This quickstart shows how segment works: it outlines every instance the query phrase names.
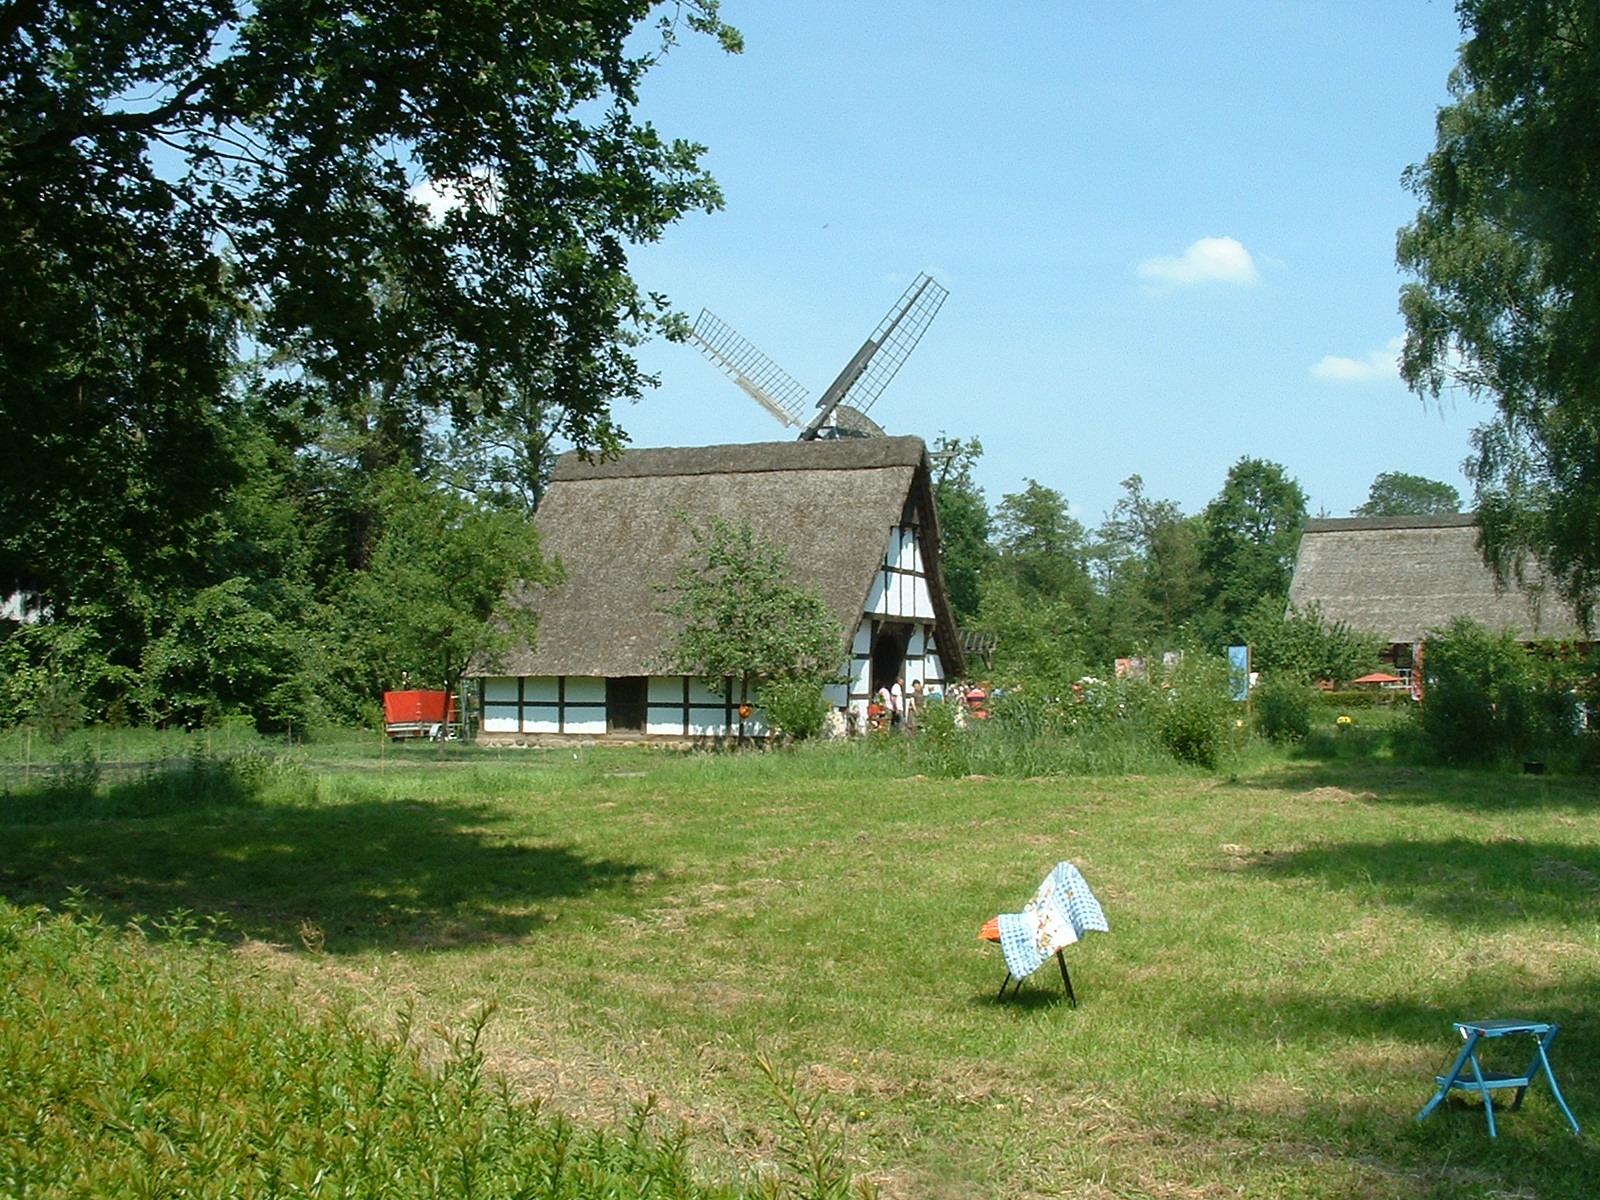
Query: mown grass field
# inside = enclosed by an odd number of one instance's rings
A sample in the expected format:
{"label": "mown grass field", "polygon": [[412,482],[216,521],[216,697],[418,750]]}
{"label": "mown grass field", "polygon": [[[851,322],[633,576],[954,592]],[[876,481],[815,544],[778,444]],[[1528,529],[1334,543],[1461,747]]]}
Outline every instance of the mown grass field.
{"label": "mown grass field", "polygon": [[[114,922],[179,910],[221,917],[241,979],[271,973],[306,1005],[345,1004],[380,1032],[410,1006],[419,1024],[459,1030],[492,1005],[481,1047],[518,1091],[587,1123],[614,1123],[652,1096],[660,1119],[690,1128],[692,1156],[710,1172],[752,1172],[781,1153],[782,1114],[757,1060],[768,1059],[842,1132],[852,1167],[891,1197],[1584,1197],[1600,1192],[1593,1132],[1600,1128],[1600,807],[1593,779],[1413,769],[1388,761],[1255,758],[1234,773],[1026,780],[921,778],[905,757],[852,751],[690,756],[644,752],[478,752],[409,747],[269,765],[201,805],[151,789],[121,803],[80,799],[67,820],[14,789],[0,813],[0,897],[58,907],[68,898]],[[1556,1072],[1586,1135],[1575,1139],[1542,1088],[1489,1139],[1480,1109],[1454,1101],[1419,1126],[1412,1120],[1456,1048],[1451,1020],[1520,1014],[1560,1021]],[[975,935],[988,916],[1017,909],[1059,859],[1077,862],[1095,888],[1113,928],[1067,951],[1081,1007],[1068,1008],[1050,964],[1013,1001],[996,1002],[1002,959]]]}

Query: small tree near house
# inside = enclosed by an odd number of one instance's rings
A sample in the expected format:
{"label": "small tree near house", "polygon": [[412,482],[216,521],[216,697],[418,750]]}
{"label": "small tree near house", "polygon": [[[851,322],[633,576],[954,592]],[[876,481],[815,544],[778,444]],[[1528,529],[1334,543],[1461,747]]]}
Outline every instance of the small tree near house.
{"label": "small tree near house", "polygon": [[[843,632],[816,590],[792,584],[784,550],[745,525],[713,517],[704,527],[689,527],[695,548],[670,585],[661,587],[673,597],[658,610],[678,619],[679,625],[664,655],[664,669],[701,678],[716,692],[736,687],[740,717],[739,734],[742,741],[750,705],[763,689],[779,685],[813,689],[820,719],[822,687],[837,678],[843,654]],[[791,716],[785,732],[800,736],[813,731]]]}

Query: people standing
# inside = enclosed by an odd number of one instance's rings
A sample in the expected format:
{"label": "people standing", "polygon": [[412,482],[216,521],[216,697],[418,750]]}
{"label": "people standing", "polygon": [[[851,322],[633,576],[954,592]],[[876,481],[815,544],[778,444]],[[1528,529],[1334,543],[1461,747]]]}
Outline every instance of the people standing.
{"label": "people standing", "polygon": [[919,679],[912,682],[911,689],[905,700],[905,723],[908,732],[915,732],[920,715],[921,704],[924,696],[923,682]]}

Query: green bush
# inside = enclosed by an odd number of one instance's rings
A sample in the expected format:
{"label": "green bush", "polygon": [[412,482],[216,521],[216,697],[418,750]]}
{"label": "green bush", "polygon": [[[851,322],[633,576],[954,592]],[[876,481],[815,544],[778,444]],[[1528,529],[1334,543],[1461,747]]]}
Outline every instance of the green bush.
{"label": "green bush", "polygon": [[958,722],[960,703],[954,700],[925,700],[919,713],[916,749],[920,770],[936,778],[949,778],[967,774],[963,743],[965,731]]}
{"label": "green bush", "polygon": [[814,679],[797,677],[773,680],[762,687],[760,694],[760,705],[775,730],[797,742],[819,735],[826,722],[828,706],[820,683]]}
{"label": "green bush", "polygon": [[1189,651],[1175,668],[1165,673],[1157,684],[1157,694],[1154,699],[1154,724],[1162,745],[1179,761],[1212,769],[1218,765],[1230,743],[1235,719],[1233,702],[1228,698],[1229,668],[1225,660]]}
{"label": "green bush", "polygon": [[919,771],[937,777],[980,775],[1015,778],[1159,771],[1178,763],[1215,768],[1230,750],[1241,714],[1227,697],[1228,665],[1221,659],[1190,652],[1177,666],[1153,679],[1138,678],[1103,680],[1084,676],[1061,697],[1031,690],[1006,690],[991,696],[989,720],[962,719],[960,705],[953,702],[928,707],[912,752]]}
{"label": "green bush", "polygon": [[169,616],[162,631],[145,645],[141,661],[140,702],[147,715],[158,723],[192,727],[216,726],[229,716],[248,715],[263,732],[282,732],[291,727],[305,728],[313,719],[314,691],[304,676],[317,656],[302,632],[278,619],[256,594],[257,589],[241,577],[198,591]]}
{"label": "green bush", "polygon": [[1359,690],[1335,691],[1316,690],[1311,702],[1314,707],[1336,713],[1363,711],[1409,705],[1411,701],[1409,692],[1363,688]]}
{"label": "green bush", "polygon": [[915,768],[928,776],[947,778],[974,775],[1019,778],[1157,771],[1171,767],[1171,761],[1151,732],[1146,705],[1127,696],[1130,688],[1148,690],[1146,684],[1117,682],[1109,685],[1095,685],[1062,698],[1023,691],[1005,691],[991,702],[989,720],[966,719],[957,701],[931,702],[924,707],[917,738],[909,739]]}
{"label": "green bush", "polygon": [[1565,748],[1577,727],[1577,704],[1559,657],[1526,649],[1511,632],[1494,633],[1469,619],[1458,618],[1446,631],[1429,639],[1426,649],[1426,680],[1421,721],[1427,743],[1435,755],[1450,763],[1487,763],[1513,757],[1542,756]]}
{"label": "green bush", "polygon": [[1300,742],[1310,734],[1314,689],[1291,677],[1279,677],[1264,681],[1252,694],[1256,726],[1262,736],[1275,743]]}
{"label": "green bush", "polygon": [[1252,647],[1253,668],[1271,676],[1287,675],[1307,684],[1320,680],[1347,681],[1367,673],[1378,664],[1381,645],[1377,639],[1354,631],[1346,623],[1326,618],[1318,605],[1284,610],[1280,600],[1268,598],[1259,603],[1247,619],[1244,635]]}
{"label": "green bush", "polygon": [[0,724],[18,721],[32,727],[53,743],[58,743],[98,715],[108,702],[118,699],[131,680],[131,673],[112,665],[92,627],[45,622],[20,626],[0,637]]}

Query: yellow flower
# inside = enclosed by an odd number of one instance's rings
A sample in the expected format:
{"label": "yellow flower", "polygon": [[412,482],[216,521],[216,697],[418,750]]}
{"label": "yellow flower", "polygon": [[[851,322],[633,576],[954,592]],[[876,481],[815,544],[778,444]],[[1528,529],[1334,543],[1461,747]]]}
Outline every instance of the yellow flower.
{"label": "yellow flower", "polygon": [[1339,726],[1348,726],[1353,724],[1353,718],[1347,715],[1341,715],[1336,718],[1336,724]]}

